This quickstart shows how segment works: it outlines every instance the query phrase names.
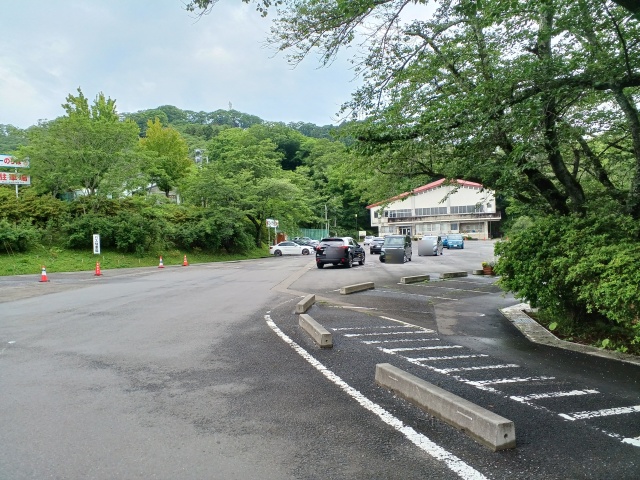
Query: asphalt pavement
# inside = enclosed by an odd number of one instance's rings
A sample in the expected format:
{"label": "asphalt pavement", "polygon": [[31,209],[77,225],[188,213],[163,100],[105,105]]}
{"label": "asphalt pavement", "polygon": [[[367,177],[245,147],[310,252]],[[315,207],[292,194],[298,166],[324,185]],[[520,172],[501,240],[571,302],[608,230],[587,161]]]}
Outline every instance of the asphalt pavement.
{"label": "asphalt pavement", "polygon": [[[638,365],[531,342],[501,311],[520,302],[498,289],[496,277],[472,275],[482,261],[492,259],[493,242],[469,242],[464,250],[446,250],[442,257],[417,257],[405,264],[382,264],[371,254],[362,266],[317,269],[309,256],[271,258],[232,263],[192,265],[187,268],[104,270],[101,278],[86,272],[52,275],[45,285],[34,276],[0,277],[0,413],[5,427],[0,432],[0,479],[74,478],[403,479],[423,478],[506,479],[636,479],[640,464],[640,369]],[[374,383],[375,365],[387,362],[515,422],[516,449],[494,452]],[[310,293],[317,297],[308,313],[333,334],[334,348],[321,350],[299,326],[295,304]],[[373,280],[375,289],[341,296],[340,287]],[[429,282],[401,284],[401,276],[430,274]],[[443,273],[465,271],[467,276],[443,280]]]}

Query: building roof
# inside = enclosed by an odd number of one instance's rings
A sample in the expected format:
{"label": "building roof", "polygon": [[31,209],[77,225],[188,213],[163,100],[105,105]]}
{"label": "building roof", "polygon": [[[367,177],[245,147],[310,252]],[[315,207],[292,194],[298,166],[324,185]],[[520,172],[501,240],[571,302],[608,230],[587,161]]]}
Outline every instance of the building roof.
{"label": "building roof", "polygon": [[439,187],[447,183],[449,184],[455,182],[462,186],[470,186],[474,187],[483,188],[483,185],[478,183],[458,179],[449,181],[444,178],[439,180],[435,181],[417,188],[411,191],[402,193],[394,197],[367,206],[366,208],[370,209],[377,206],[394,201],[403,199],[409,196],[425,192]]}

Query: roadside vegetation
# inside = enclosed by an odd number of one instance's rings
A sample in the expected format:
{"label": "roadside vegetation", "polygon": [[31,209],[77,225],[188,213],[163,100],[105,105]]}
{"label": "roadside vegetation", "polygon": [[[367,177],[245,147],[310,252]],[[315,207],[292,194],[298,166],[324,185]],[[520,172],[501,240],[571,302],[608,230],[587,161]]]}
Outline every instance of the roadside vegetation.
{"label": "roadside vegetation", "polygon": [[[0,151],[30,160],[31,188],[21,187],[17,200],[12,187],[0,187],[0,256],[14,262],[24,252],[44,258],[46,252],[91,252],[91,234],[100,233],[104,251],[150,261],[167,251],[191,255],[253,255],[264,250],[269,234],[266,219],[278,219],[279,229],[295,236],[299,229],[330,226],[332,234],[356,235],[358,219],[369,218],[366,206],[441,178],[476,181],[495,191],[505,220],[495,268],[503,288],[531,304],[552,330],[571,336],[590,337],[597,346],[636,354],[640,348],[640,128],[640,21],[620,4],[609,1],[542,0],[538,2],[472,1],[435,2],[435,10],[420,11],[433,3],[367,0],[330,2],[257,0],[253,2],[264,15],[276,14],[270,45],[286,53],[293,64],[312,54],[328,65],[340,51],[358,43],[354,66],[364,83],[342,109],[345,121],[340,127],[272,123],[237,111],[191,112],[169,106],[123,115],[117,113],[114,101],[100,93],[91,104],[80,90],[66,99],[64,116],[23,131],[10,126],[0,126]],[[186,9],[204,14],[214,8],[215,0],[195,0]]]}

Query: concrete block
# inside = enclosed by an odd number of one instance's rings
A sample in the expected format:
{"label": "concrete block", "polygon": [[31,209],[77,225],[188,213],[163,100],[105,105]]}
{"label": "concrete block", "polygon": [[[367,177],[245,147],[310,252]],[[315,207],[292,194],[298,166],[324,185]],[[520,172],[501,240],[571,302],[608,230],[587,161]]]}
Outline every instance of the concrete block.
{"label": "concrete block", "polygon": [[430,275],[415,275],[417,276],[413,276],[401,277],[400,281],[404,284],[417,283],[417,282],[428,281],[430,280]]}
{"label": "concrete block", "polygon": [[377,384],[394,392],[434,416],[459,429],[479,443],[495,451],[513,448],[516,446],[515,427],[513,422],[490,411],[468,401],[387,363],[376,365],[375,380]]}
{"label": "concrete block", "polygon": [[441,274],[441,278],[448,278],[463,277],[467,277],[469,273],[465,272],[447,272]]}
{"label": "concrete block", "polygon": [[312,295],[308,295],[302,300],[296,304],[295,312],[299,314],[301,313],[305,313],[315,302],[315,295],[311,294]]}
{"label": "concrete block", "polygon": [[363,283],[347,286],[341,287],[339,293],[343,295],[366,290],[374,289],[374,282],[367,282]]}
{"label": "concrete block", "polygon": [[332,339],[332,334],[310,316],[307,314],[301,314],[299,317],[299,326],[303,328],[321,348],[332,348],[333,344]]}

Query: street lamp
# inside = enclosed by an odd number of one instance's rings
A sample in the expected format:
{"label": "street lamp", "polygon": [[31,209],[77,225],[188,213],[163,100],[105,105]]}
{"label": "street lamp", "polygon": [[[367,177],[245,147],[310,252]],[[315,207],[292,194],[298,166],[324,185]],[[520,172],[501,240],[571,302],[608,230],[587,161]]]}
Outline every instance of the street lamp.
{"label": "street lamp", "polygon": [[356,238],[358,235],[357,218],[358,217],[357,212],[355,215],[355,224]]}

